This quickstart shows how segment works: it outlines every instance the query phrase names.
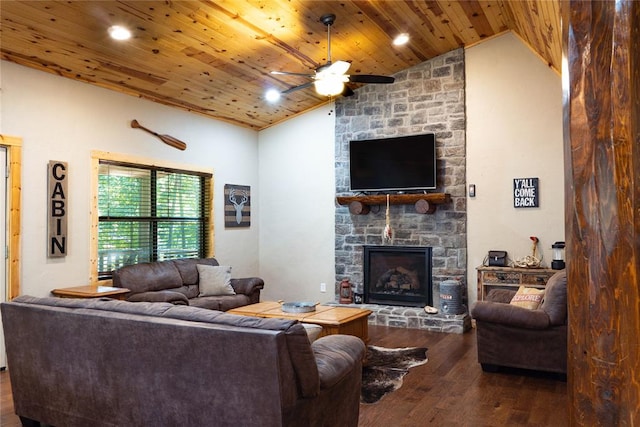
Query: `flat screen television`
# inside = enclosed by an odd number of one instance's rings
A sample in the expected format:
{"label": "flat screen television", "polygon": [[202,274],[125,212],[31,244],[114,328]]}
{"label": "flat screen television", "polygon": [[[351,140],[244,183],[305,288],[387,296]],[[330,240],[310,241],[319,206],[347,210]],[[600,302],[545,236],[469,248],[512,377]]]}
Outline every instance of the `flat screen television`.
{"label": "flat screen television", "polygon": [[361,192],[386,191],[431,190],[436,189],[436,161],[435,138],[434,133],[380,139],[352,140],[349,145],[350,161],[350,187],[352,191]]}

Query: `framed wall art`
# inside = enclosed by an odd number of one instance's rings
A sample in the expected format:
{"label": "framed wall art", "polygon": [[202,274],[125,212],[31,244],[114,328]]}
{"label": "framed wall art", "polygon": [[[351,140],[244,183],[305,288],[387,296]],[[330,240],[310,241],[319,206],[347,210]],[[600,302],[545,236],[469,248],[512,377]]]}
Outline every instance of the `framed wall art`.
{"label": "framed wall art", "polygon": [[251,199],[250,190],[250,186],[237,185],[229,184],[225,184],[224,189],[225,205],[225,227],[233,228],[238,227],[250,227]]}
{"label": "framed wall art", "polygon": [[539,207],[539,179],[537,178],[518,178],[513,180],[513,190],[514,208],[530,208]]}

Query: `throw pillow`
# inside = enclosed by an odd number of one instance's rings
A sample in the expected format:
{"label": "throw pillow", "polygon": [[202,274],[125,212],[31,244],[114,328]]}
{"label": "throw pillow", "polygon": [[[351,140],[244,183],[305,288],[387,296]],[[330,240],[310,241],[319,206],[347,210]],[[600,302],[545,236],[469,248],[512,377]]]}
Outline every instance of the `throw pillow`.
{"label": "throw pillow", "polygon": [[524,286],[520,286],[515,296],[511,299],[510,304],[533,310],[539,307],[543,299],[545,290],[544,289],[528,288]]}
{"label": "throw pillow", "polygon": [[213,266],[200,264],[196,264],[199,276],[199,296],[235,295],[236,294],[230,283],[231,281],[231,266]]}

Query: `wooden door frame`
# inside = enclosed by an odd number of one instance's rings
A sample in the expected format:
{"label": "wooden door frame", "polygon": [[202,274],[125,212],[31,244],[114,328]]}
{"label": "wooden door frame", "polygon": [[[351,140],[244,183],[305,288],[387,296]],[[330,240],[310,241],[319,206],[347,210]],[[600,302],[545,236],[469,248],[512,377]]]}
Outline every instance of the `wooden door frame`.
{"label": "wooden door frame", "polygon": [[21,236],[20,232],[21,228],[21,193],[22,139],[18,137],[9,136],[0,134],[0,146],[4,146],[7,150],[8,168],[8,177],[6,209],[7,213],[6,219],[7,223],[7,299],[10,300],[20,295],[20,248]]}

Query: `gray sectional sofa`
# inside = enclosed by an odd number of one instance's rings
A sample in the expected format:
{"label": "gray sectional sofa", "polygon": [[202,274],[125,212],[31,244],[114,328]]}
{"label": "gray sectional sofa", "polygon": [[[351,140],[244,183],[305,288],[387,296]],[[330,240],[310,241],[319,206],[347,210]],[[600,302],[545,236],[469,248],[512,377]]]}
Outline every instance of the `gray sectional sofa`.
{"label": "gray sectional sofa", "polygon": [[362,359],[365,353],[365,345],[359,338],[345,335],[330,335],[310,343],[303,326],[296,321],[238,316],[217,311],[166,303],[135,303],[105,299],[83,300],[22,296],[1,305],[1,309],[15,410],[26,425],[35,425],[39,422],[60,427],[113,426],[246,426],[356,426],[358,422]]}
{"label": "gray sectional sofa", "polygon": [[178,305],[187,305],[223,311],[242,306],[259,302],[260,296],[260,291],[264,286],[264,281],[260,278],[233,278],[230,283],[236,295],[201,296],[199,281],[198,264],[213,266],[219,266],[218,261],[214,258],[204,258],[200,259],[190,258],[136,264],[119,268],[113,272],[113,286],[129,289],[131,291],[127,296],[127,300],[133,302],[168,302]]}

